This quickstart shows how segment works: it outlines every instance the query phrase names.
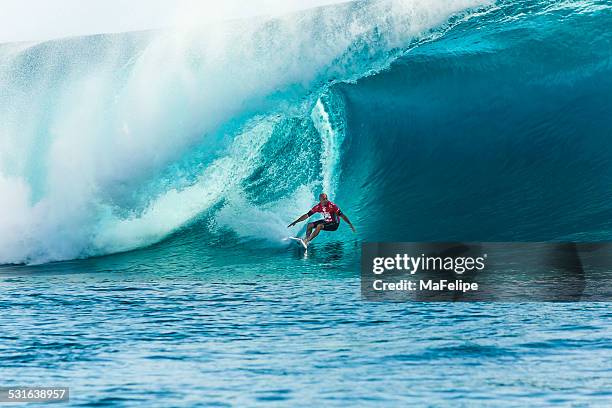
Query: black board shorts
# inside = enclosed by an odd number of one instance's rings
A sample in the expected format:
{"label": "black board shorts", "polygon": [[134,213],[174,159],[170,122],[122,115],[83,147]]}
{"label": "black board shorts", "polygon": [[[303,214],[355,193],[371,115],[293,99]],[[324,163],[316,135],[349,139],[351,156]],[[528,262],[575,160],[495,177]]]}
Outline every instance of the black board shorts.
{"label": "black board shorts", "polygon": [[320,224],[323,224],[323,230],[328,231],[333,231],[337,230],[339,226],[339,222],[327,222],[324,220],[318,220],[313,223],[313,226],[316,227]]}

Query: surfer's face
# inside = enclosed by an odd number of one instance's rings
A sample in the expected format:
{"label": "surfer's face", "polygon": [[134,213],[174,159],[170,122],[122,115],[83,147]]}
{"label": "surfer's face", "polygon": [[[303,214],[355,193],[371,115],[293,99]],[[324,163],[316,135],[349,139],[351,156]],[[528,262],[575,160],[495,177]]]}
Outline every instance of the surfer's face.
{"label": "surfer's face", "polygon": [[319,199],[320,199],[320,203],[323,205],[324,205],[328,202],[328,198],[326,194],[320,194]]}

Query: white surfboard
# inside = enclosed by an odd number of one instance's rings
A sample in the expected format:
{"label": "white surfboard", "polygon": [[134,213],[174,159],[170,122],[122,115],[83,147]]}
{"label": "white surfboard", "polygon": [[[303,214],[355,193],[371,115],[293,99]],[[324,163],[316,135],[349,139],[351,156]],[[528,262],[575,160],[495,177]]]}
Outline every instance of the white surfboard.
{"label": "white surfboard", "polygon": [[302,238],[294,237],[289,237],[289,239],[297,241],[304,249],[307,249],[307,245]]}

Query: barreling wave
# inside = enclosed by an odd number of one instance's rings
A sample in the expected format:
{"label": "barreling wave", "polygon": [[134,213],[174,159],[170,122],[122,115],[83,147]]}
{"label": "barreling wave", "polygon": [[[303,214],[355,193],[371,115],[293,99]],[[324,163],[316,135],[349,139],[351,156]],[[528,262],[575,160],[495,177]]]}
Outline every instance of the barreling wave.
{"label": "barreling wave", "polygon": [[[238,230],[249,229],[248,213],[260,211],[279,214],[273,208],[298,208],[309,204],[316,185],[333,183],[338,150],[323,107],[315,103],[329,82],[359,78],[364,72],[385,66],[395,54],[419,38],[426,38],[452,15],[480,3],[474,0],[431,2],[420,0],[352,3],[312,10],[275,20],[240,21],[184,31],[171,31],[97,36],[23,45],[2,46],[3,61],[0,70],[1,125],[0,192],[3,198],[0,226],[0,262],[41,262],[82,257],[131,249],[157,242],[223,201],[218,223]],[[270,239],[279,239],[284,220],[272,220],[268,229]],[[270,188],[254,200],[252,188],[240,186],[246,181]],[[271,155],[282,153],[288,157],[274,159]],[[253,179],[256,172],[262,172],[260,180]],[[242,207],[251,201],[253,209]]]}
{"label": "barreling wave", "polygon": [[[0,82],[0,263],[37,263],[126,251],[155,243],[195,221],[209,236],[230,233],[242,240],[262,239],[269,245],[282,244],[288,221],[310,206],[317,192],[325,189],[356,219],[363,239],[533,238],[550,239],[586,231],[570,226],[591,215],[590,229],[603,231],[597,217],[609,209],[603,202],[611,188],[600,188],[610,173],[603,134],[610,131],[610,105],[603,95],[610,90],[610,39],[604,27],[610,20],[610,9],[604,2],[504,2],[493,5],[471,0],[434,2],[417,0],[348,3],[309,11],[279,19],[228,23],[195,30],[95,36],[34,44],[1,45]],[[571,188],[568,194],[588,194],[590,204],[576,208],[577,200],[558,200],[563,189],[548,175],[551,170]],[[545,213],[567,218],[571,207],[573,216],[558,224],[537,217]],[[543,198],[562,204],[544,209]],[[594,158],[598,166],[580,167]],[[578,35],[588,28],[593,36]]]}

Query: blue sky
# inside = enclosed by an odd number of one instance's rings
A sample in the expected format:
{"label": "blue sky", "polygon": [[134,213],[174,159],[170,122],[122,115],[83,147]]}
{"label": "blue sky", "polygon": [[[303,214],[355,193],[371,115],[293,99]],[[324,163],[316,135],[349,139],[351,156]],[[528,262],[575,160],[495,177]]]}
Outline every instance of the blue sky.
{"label": "blue sky", "polygon": [[256,15],[275,15],[341,1],[343,0],[174,0],[2,0],[0,16],[0,42],[31,41],[78,35],[128,31],[179,25],[183,24],[244,17]]}

